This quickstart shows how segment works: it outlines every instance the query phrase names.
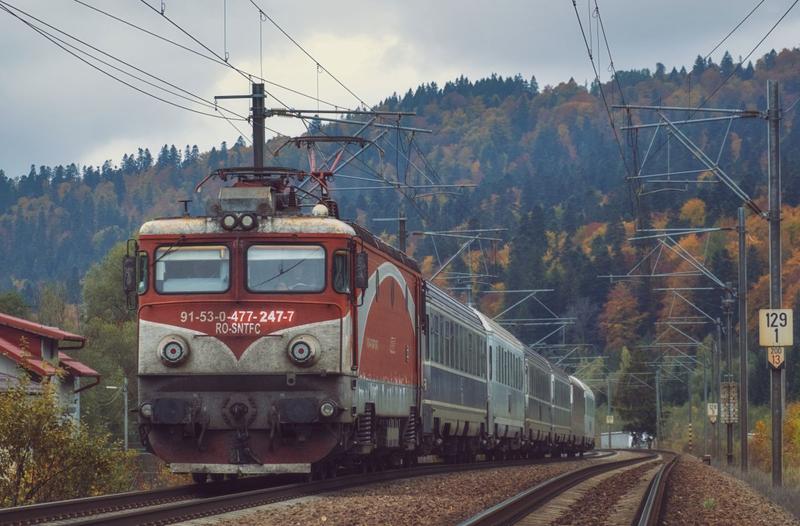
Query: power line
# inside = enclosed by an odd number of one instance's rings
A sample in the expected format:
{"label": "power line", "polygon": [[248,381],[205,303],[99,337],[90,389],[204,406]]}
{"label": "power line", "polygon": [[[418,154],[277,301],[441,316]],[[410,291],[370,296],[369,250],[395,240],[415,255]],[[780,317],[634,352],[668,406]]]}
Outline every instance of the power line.
{"label": "power line", "polygon": [[307,56],[311,60],[320,68],[324,71],[337,83],[357,100],[365,107],[369,107],[369,105],[349,88],[326,68],[289,34],[268,14],[262,10],[254,0],[250,0],[250,3],[268,20],[287,38]]}
{"label": "power line", "polygon": [[747,56],[738,62],[736,66],[730,74],[706,97],[703,100],[696,109],[700,109],[712,99],[719,91],[739,70],[744,62],[747,61],[758,48],[771,34],[789,13],[796,6],[800,0],[794,0],[792,3],[776,22],[771,27],[767,32],[756,44],[747,55]]}
{"label": "power line", "polygon": [[[153,7],[145,0],[141,0],[139,1],[155,12],[160,15],[172,25],[188,37],[213,55],[222,62],[228,64],[228,61],[203,43],[169,17],[162,11]],[[230,67],[249,81],[252,79],[249,76],[240,70],[230,65]]]}
{"label": "power line", "polygon": [[731,36],[734,32],[738,30],[741,25],[743,25],[746,20],[763,4],[765,0],[760,0],[747,14],[721,41],[714,46],[704,58],[706,60]]}
{"label": "power line", "polygon": [[580,16],[578,12],[576,0],[572,0],[573,5],[580,29],[593,71],[594,71],[601,97],[606,110],[615,140],[618,146],[620,156],[623,162],[626,173],[630,173],[627,160],[625,157],[624,152],[612,114],[606,98],[605,92],[600,81],[599,74],[596,66],[594,60]]}
{"label": "power line", "polygon": [[[213,56],[198,51],[147,29],[97,7],[80,0],[72,0],[85,7],[137,30],[157,39],[200,57],[227,68],[231,66],[230,64]],[[342,107],[325,100],[316,98],[312,95],[302,92],[281,84],[263,78],[263,72],[261,77],[243,70],[242,71],[246,74],[267,84],[289,92],[329,106],[335,108]]]}
{"label": "power line", "polygon": [[212,108],[216,108],[213,103],[193,93],[163,79],[94,46],[20,9],[10,4],[6,4],[13,9],[49,28],[95,51],[132,69],[190,96],[188,97],[174,92],[150,82],[102,60],[91,54],[49,33],[48,34],[52,36],[64,44],[79,52],[91,57],[105,65],[151,86],[186,100]]}
{"label": "power line", "polygon": [[[609,44],[597,1],[595,0],[595,9],[607,52],[609,60],[609,66],[612,72],[617,87],[620,94],[622,105],[626,104],[625,101],[624,93],[615,68],[614,63]],[[598,82],[599,84],[599,77]]]}
{"label": "power line", "polygon": [[[171,105],[206,116],[223,119],[229,123],[241,136],[246,137],[242,132],[224,112],[234,115],[238,121],[247,121],[246,117],[234,111],[211,102],[198,95],[165,80],[131,64],[84,41],[6,2],[0,0],[4,10],[59,47],[95,69],[117,81],[139,92]],[[215,110],[217,114],[200,111],[173,102],[145,91],[117,77],[69,50],[66,46],[104,65],[150,86],[180,98]],[[158,85],[122,69],[88,52],[77,47],[45,30],[34,25],[11,12],[9,8],[14,10],[63,35],[134,70],[139,72],[188,95],[188,97]],[[267,128],[275,134],[280,135],[277,131]]]}
{"label": "power line", "polygon": [[146,91],[108,72],[87,60],[82,57],[61,44],[57,38],[52,36],[48,33],[32,24],[15,13],[10,9],[18,9],[13,6],[0,0],[0,8],[32,29],[58,47],[93,68],[107,76],[143,94],[175,107],[206,116],[223,119],[226,118],[221,115],[208,113],[173,102]]}

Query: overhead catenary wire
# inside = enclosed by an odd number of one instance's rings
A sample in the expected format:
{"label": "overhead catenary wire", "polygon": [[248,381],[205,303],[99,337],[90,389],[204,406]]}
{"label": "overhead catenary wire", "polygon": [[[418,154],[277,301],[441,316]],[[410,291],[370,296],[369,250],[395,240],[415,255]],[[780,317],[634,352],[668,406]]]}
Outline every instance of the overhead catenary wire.
{"label": "overhead catenary wire", "polygon": [[202,115],[215,118],[224,119],[224,115],[209,113],[174,102],[149,92],[130,83],[112,74],[89,61],[69,49],[64,45],[57,38],[26,20],[13,11],[15,8],[6,2],[0,0],[0,9],[17,19],[32,29],[58,47],[93,68],[107,76],[145,95],[178,108]]}
{"label": "overhead catenary wire", "polygon": [[[207,60],[230,69],[230,64],[214,56],[198,51],[166,37],[165,37],[104,10],[90,4],[82,0],[72,0],[75,2],[87,8],[157,39]],[[306,98],[313,101],[318,101],[314,96],[264,78],[263,79],[263,69],[260,77],[245,71],[243,72],[258,80],[275,87]],[[342,107],[331,102],[320,99],[318,102],[337,109]]]}
{"label": "overhead catenary wire", "polygon": [[707,96],[701,101],[696,110],[704,107],[727,83],[739,70],[744,62],[748,60],[784,19],[794,8],[800,0],[794,0],[791,4],[775,23],[770,28],[766,33],[755,45],[745,57],[738,62],[731,73]]}
{"label": "overhead catenary wire", "polygon": [[745,17],[738,22],[729,32],[724,38],[723,38],[705,55],[704,60],[708,60],[709,57],[735,32],[742,26],[759,7],[763,4],[765,0],[760,0],[745,16]]}
{"label": "overhead catenary wire", "polygon": [[[226,120],[242,137],[248,138],[233,122],[226,112],[234,116],[237,121],[247,121],[246,117],[234,111],[214,103],[196,94],[100,49],[50,24],[45,21],[22,10],[5,1],[0,0],[0,5],[6,11],[55,45],[102,73],[134,90],[163,102],[179,108],[206,116]],[[120,78],[77,54],[77,52],[112,69],[147,85],[188,101],[216,111],[216,114],[198,110],[155,95]],[[155,80],[173,88],[181,93],[173,91],[116,66],[74,45],[39,27],[19,16],[13,10],[111,59]],[[269,129],[275,133],[279,132]]]}
{"label": "overhead catenary wire", "polygon": [[612,113],[607,100],[605,92],[599,78],[599,73],[596,66],[578,10],[576,0],[572,0],[573,5],[583,39],[597,83],[600,94],[607,113],[614,137],[618,147],[620,156],[624,166],[626,173],[630,174],[628,163],[624,153],[624,149],[620,140],[617,128],[614,122]]}
{"label": "overhead catenary wire", "polygon": [[250,2],[259,12],[262,15],[288,39],[311,60],[334,80],[338,84],[344,89],[365,107],[369,107],[369,105],[360,97],[348,87],[337,77],[324,66],[285,30],[267,13],[253,0],[249,0]]}

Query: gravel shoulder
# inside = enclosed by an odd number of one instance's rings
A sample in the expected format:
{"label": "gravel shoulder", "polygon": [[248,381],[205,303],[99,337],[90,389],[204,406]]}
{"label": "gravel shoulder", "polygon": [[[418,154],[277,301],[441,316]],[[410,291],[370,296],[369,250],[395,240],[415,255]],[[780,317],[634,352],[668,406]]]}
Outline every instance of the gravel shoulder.
{"label": "gravel shoulder", "polygon": [[[413,525],[450,525],[455,524],[481,511],[526,489],[563,473],[580,468],[601,460],[566,460],[561,463],[480,470],[399,480],[369,487],[357,488],[296,501],[239,512],[235,514],[203,519],[202,524],[220,526],[361,525],[367,526],[389,524],[394,526]],[[191,524],[201,524],[192,520]]]}
{"label": "gravel shoulder", "polygon": [[703,463],[694,457],[682,455],[672,472],[668,483],[666,497],[666,514],[662,523],[666,525],[732,525],[737,524],[759,526],[796,525],[800,526],[800,522],[783,508],[773,503],[750,487],[746,483]]}

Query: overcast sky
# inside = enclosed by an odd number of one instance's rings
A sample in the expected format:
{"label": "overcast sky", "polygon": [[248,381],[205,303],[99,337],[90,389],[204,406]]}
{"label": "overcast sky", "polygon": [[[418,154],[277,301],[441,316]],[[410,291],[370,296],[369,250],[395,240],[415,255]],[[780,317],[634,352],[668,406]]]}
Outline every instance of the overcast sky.
{"label": "overcast sky", "polygon": [[[541,87],[574,78],[581,83],[593,77],[571,0],[399,0],[395,1],[307,0],[300,2],[257,0],[257,4],[359,97],[372,104],[395,92],[401,93],[424,82],[442,83],[463,74],[474,80],[490,74],[536,76]],[[123,154],[147,146],[155,153],[162,144],[196,144],[204,151],[226,139],[231,144],[239,134],[229,123],[167,105],[120,84],[69,55],[8,14],[0,10],[0,119],[0,168],[13,177],[26,172],[31,164],[100,164],[107,158],[117,164]],[[655,62],[689,67],[698,53],[705,55],[758,2],[754,0],[598,0],[617,69],[654,68]],[[249,92],[249,82],[230,68],[211,62],[106,17],[73,0],[10,0],[10,4],[139,68],[203,98]],[[262,68],[265,78],[314,96],[319,81],[319,98],[352,108],[358,102],[326,74],[318,75],[315,64],[268,22],[262,22],[249,0],[227,0],[227,50],[230,64],[258,75]],[[219,55],[225,55],[223,0],[165,0],[166,15]],[[204,53],[210,54],[139,0],[84,0],[89,4]],[[765,0],[755,13],[713,56],[716,63],[727,48],[735,58],[745,55],[789,6],[792,0]],[[794,10],[754,55],[754,59],[772,48],[796,47],[800,42],[800,11]],[[317,103],[268,85],[273,94],[291,107],[314,108]],[[298,123],[274,117],[267,125],[284,133],[298,133]],[[247,101],[225,101],[224,107],[246,114]],[[588,32],[589,22],[587,0],[578,0],[580,15]],[[606,52],[599,55],[603,79],[608,79]],[[204,109],[166,94],[170,100]],[[154,88],[136,83],[148,92],[159,93]],[[161,0],[148,0],[160,10]],[[260,60],[259,29],[263,36]]]}

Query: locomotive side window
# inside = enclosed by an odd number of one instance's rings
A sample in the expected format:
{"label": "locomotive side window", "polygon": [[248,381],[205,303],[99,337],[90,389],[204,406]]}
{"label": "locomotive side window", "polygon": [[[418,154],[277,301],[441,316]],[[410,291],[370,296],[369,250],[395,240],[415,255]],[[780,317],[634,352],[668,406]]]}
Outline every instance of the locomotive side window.
{"label": "locomotive side window", "polygon": [[338,251],[334,253],[333,260],[333,287],[336,292],[348,294],[351,290],[351,286],[350,279],[351,275],[350,270],[350,262],[349,253],[344,251]]}
{"label": "locomotive side window", "polygon": [[174,246],[157,248],[155,255],[155,286],[158,293],[204,293],[223,292],[229,289],[230,263],[230,255],[227,247],[221,245],[215,246],[206,245],[202,246]]}
{"label": "locomotive side window", "polygon": [[149,274],[148,269],[148,264],[149,260],[147,252],[143,251],[138,251],[138,258],[137,267],[138,281],[137,290],[138,294],[144,294],[148,288],[148,278]]}
{"label": "locomotive side window", "polygon": [[321,292],[325,286],[325,252],[323,248],[318,246],[276,245],[255,245],[247,248],[247,289],[253,292]]}

